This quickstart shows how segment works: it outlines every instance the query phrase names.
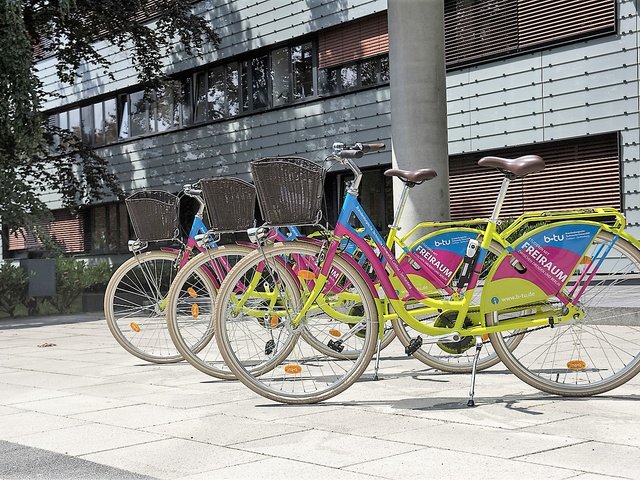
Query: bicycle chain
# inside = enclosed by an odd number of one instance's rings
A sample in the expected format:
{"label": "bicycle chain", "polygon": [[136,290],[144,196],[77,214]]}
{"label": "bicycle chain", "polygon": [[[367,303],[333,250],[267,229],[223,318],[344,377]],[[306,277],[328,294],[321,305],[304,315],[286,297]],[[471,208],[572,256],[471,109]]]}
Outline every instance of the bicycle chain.
{"label": "bicycle chain", "polygon": [[504,339],[508,339],[519,335],[524,335],[524,334],[551,327],[551,325],[545,325],[532,329],[526,329],[522,332],[518,332],[505,336],[501,337]]}

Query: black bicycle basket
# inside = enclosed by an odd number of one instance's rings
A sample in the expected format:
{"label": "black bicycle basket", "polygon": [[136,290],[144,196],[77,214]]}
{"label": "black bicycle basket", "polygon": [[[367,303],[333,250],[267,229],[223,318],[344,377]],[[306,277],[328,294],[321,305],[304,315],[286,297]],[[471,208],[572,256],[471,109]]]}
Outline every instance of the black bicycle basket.
{"label": "black bicycle basket", "polygon": [[322,167],[309,160],[299,157],[268,157],[251,162],[251,166],[253,177],[256,187],[261,214],[268,225],[274,226],[297,225],[308,225],[317,224],[323,216],[321,212],[325,171]]}
{"label": "black bicycle basket", "polygon": [[176,238],[179,232],[178,203],[179,198],[175,195],[165,191],[155,190],[145,190],[134,193],[124,200],[137,238],[142,241],[155,241],[170,240]]}
{"label": "black bicycle basket", "polygon": [[235,232],[245,230],[254,226],[256,194],[254,186],[247,182],[234,177],[218,177],[200,180],[200,184],[211,224],[210,228],[217,232]]}

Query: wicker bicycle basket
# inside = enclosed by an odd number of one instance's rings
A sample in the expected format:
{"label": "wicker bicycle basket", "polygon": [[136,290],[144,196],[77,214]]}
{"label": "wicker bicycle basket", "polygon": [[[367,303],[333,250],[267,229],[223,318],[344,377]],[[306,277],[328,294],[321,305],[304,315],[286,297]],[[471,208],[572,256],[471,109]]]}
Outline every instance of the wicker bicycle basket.
{"label": "wicker bicycle basket", "polygon": [[273,226],[296,225],[306,225],[317,224],[321,217],[321,212],[325,171],[322,167],[306,159],[298,157],[270,157],[254,161],[250,164],[256,188],[261,212],[266,224]]}
{"label": "wicker bicycle basket", "polygon": [[200,184],[209,215],[212,230],[219,232],[235,232],[245,230],[254,226],[256,193],[254,186],[247,182],[236,178],[228,177],[218,177],[200,180]]}
{"label": "wicker bicycle basket", "polygon": [[178,197],[166,191],[154,190],[145,190],[133,194],[124,200],[137,238],[142,241],[157,241],[174,239],[178,234],[179,221],[178,214]]}

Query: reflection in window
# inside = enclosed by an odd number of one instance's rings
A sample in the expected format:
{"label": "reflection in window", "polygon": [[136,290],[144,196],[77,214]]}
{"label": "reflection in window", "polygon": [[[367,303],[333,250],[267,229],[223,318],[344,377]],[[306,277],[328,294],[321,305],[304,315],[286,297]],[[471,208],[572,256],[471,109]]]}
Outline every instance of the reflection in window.
{"label": "reflection in window", "polygon": [[296,100],[314,95],[313,88],[313,51],[311,42],[291,48],[291,59],[294,82],[293,98]]}
{"label": "reflection in window", "polygon": [[93,105],[89,105],[81,108],[82,137],[83,142],[89,145],[94,144],[94,124]]}
{"label": "reflection in window", "polygon": [[126,251],[129,237],[129,228],[126,210],[124,203],[118,203],[116,204],[107,204],[92,208],[89,216],[91,223],[90,233],[91,239],[91,250],[94,252],[111,252]]}
{"label": "reflection in window", "polygon": [[231,116],[238,115],[240,112],[239,87],[239,69],[238,64],[234,62],[226,67],[226,80],[228,115]]}
{"label": "reflection in window", "polygon": [[251,59],[252,108],[255,109],[263,108],[268,106],[267,80],[268,76],[268,55]]}
{"label": "reflection in window", "polygon": [[181,101],[183,106],[182,111],[182,119],[183,125],[191,125],[193,116],[192,111],[192,94],[191,89],[192,81],[191,77],[185,78],[182,84]]}
{"label": "reflection in window", "polygon": [[81,133],[81,129],[80,110],[76,108],[68,112],[68,129],[78,138],[82,138]]}
{"label": "reflection in window", "polygon": [[130,132],[131,136],[141,135],[148,131],[148,106],[145,98],[144,91],[141,91],[130,94],[130,104],[131,112],[130,117],[131,127]]}
{"label": "reflection in window", "polygon": [[118,136],[117,133],[118,132],[117,125],[117,114],[116,99],[111,99],[103,101],[104,109],[104,139],[106,144],[108,144],[116,141]]}
{"label": "reflection in window", "polygon": [[272,102],[273,107],[289,103],[290,80],[289,71],[289,49],[286,47],[271,52],[271,68]]}
{"label": "reflection in window", "polygon": [[179,126],[179,106],[180,84],[177,82],[167,82],[162,88],[156,92],[156,115],[157,131],[162,132],[175,127]]}
{"label": "reflection in window", "polygon": [[127,95],[120,95],[118,98],[118,111],[120,119],[119,138],[123,139],[128,138],[130,133],[129,124],[129,104]]}
{"label": "reflection in window", "polygon": [[200,72],[195,76],[194,87],[194,106],[195,104],[194,113],[195,113],[194,122],[198,123],[207,120],[207,83],[206,85],[207,77],[206,72]]}
{"label": "reflection in window", "polygon": [[318,75],[318,81],[321,92],[328,93],[338,93],[360,87],[374,86],[389,81],[389,66],[388,55],[376,57],[362,60],[356,63],[328,68],[320,71]]}
{"label": "reflection in window", "polygon": [[105,141],[104,128],[104,120],[103,103],[98,103],[93,106],[93,121],[94,129],[93,134],[94,144],[98,146],[100,145],[104,145]]}
{"label": "reflection in window", "polygon": [[207,99],[209,107],[209,111],[208,118],[215,120],[224,118],[226,114],[225,103],[225,86],[224,67],[220,66],[210,71],[208,79],[208,92]]}

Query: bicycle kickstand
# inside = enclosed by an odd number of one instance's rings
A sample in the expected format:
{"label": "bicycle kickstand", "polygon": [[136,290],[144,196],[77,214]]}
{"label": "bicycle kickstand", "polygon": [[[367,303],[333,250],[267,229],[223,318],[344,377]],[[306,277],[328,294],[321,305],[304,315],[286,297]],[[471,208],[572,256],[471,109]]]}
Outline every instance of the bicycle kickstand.
{"label": "bicycle kickstand", "polygon": [[381,340],[382,339],[378,338],[377,343],[376,354],[374,372],[374,378],[372,378],[376,381],[379,380],[378,371],[379,371],[380,357],[381,344]]}
{"label": "bicycle kickstand", "polygon": [[474,357],[472,368],[471,387],[470,386],[469,399],[466,406],[470,407],[474,407],[475,405],[474,399],[475,391],[475,387],[477,368],[478,359],[483,346],[482,337],[478,336],[476,338],[476,351]]}

